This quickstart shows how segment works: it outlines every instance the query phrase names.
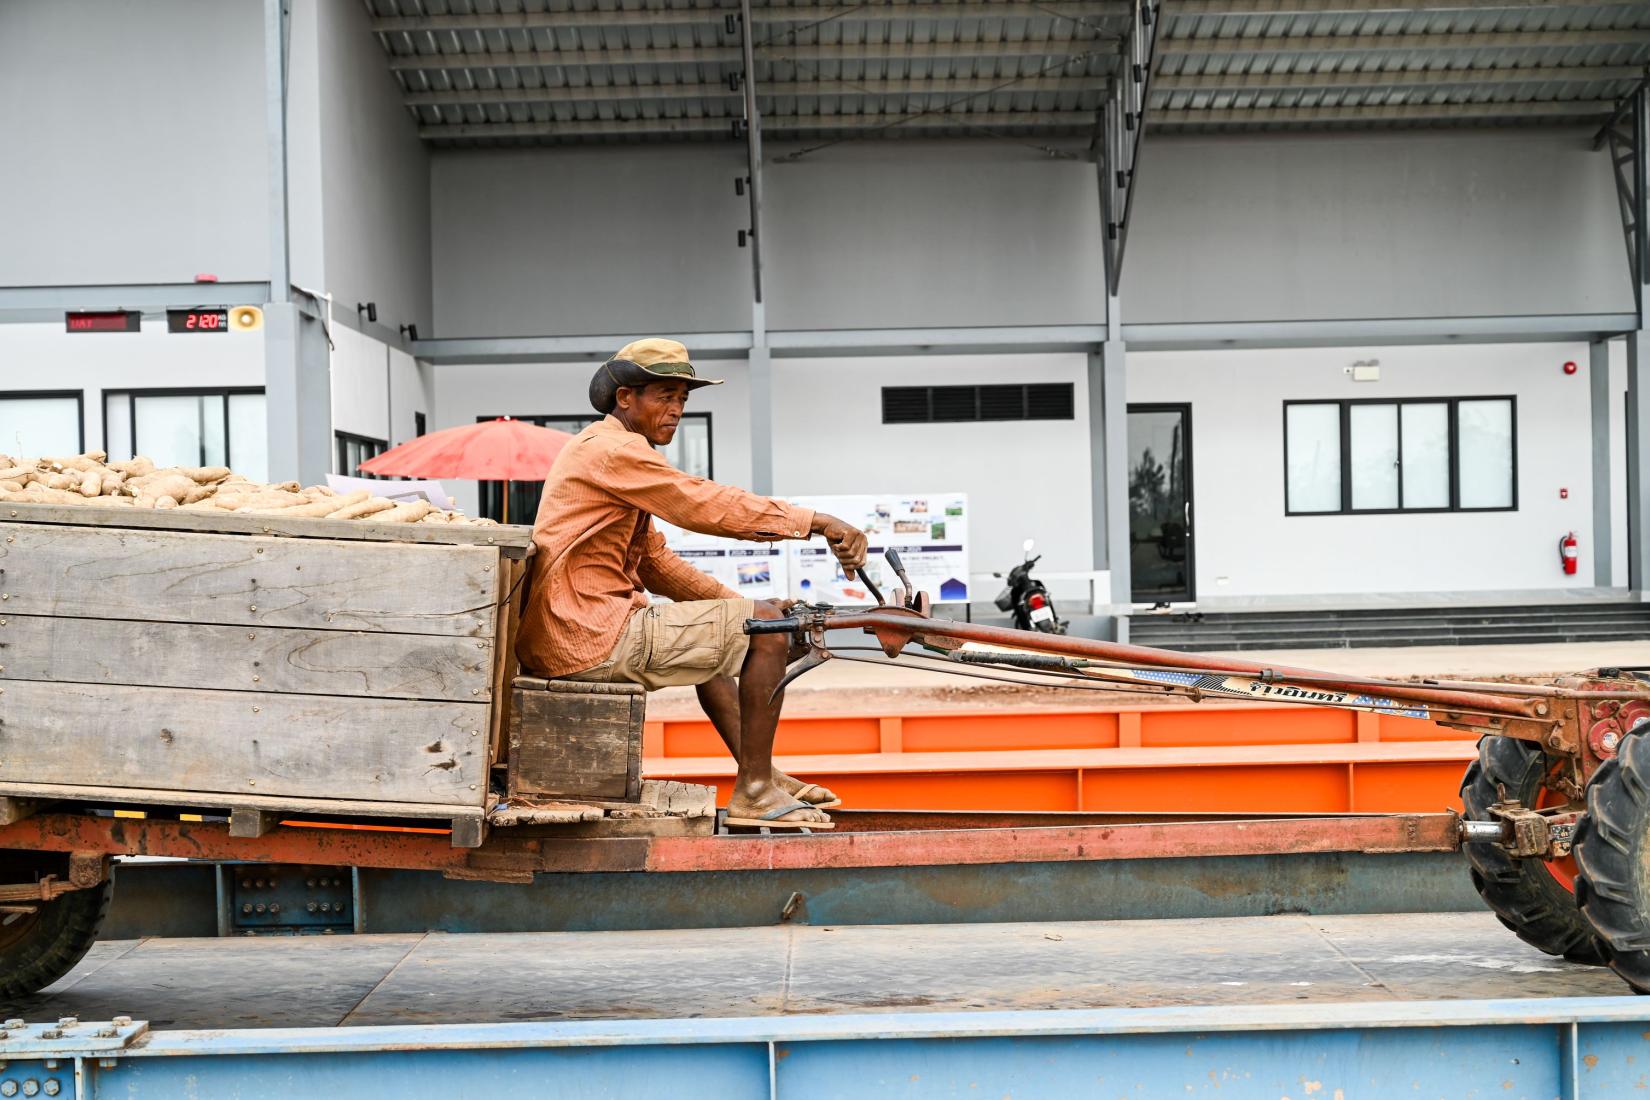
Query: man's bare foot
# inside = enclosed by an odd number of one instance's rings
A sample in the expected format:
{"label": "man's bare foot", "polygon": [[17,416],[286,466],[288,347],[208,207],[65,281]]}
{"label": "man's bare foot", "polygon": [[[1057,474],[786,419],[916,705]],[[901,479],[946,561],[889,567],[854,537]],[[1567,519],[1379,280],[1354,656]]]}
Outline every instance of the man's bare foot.
{"label": "man's bare foot", "polygon": [[[729,819],[757,820],[774,811],[796,804],[797,799],[778,783],[766,785],[755,792],[739,786],[734,789],[727,810]],[[831,819],[824,812],[808,807],[798,807],[771,823],[782,826],[806,822],[810,823],[829,824]]]}
{"label": "man's bare foot", "polygon": [[828,788],[799,780],[775,768],[773,772],[773,782],[794,798],[815,805],[840,804],[839,796]]}

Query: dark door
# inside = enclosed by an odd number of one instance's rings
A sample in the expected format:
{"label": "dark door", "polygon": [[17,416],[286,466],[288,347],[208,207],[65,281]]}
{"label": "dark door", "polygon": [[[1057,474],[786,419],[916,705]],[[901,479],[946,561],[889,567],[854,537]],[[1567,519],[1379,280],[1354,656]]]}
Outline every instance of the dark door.
{"label": "dark door", "polygon": [[1128,409],[1128,470],[1130,553],[1133,602],[1138,603],[1185,602],[1194,599],[1190,439],[1191,406],[1179,405],[1131,405]]}

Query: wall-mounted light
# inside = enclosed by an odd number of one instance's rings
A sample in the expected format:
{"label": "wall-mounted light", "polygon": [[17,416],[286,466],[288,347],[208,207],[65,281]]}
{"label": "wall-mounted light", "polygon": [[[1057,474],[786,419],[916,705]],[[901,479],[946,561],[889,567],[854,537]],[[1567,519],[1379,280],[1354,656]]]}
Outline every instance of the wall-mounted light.
{"label": "wall-mounted light", "polygon": [[365,314],[367,321],[371,323],[377,323],[377,311],[375,302],[357,303],[358,315]]}
{"label": "wall-mounted light", "polygon": [[1380,362],[1377,358],[1368,360],[1356,361],[1345,370],[1353,382],[1378,382],[1380,378]]}
{"label": "wall-mounted light", "polygon": [[417,329],[415,323],[408,323],[399,326],[399,331],[403,336],[412,341],[417,341],[419,338]]}

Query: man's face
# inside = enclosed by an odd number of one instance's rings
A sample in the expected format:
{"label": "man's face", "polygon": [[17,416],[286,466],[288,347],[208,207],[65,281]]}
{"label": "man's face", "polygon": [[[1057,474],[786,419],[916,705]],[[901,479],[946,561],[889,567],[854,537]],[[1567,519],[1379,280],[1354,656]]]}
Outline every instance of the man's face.
{"label": "man's face", "polygon": [[620,387],[617,392],[615,414],[629,429],[643,435],[654,446],[668,445],[674,438],[682,416],[689,390],[686,382],[666,381],[649,384],[640,388]]}

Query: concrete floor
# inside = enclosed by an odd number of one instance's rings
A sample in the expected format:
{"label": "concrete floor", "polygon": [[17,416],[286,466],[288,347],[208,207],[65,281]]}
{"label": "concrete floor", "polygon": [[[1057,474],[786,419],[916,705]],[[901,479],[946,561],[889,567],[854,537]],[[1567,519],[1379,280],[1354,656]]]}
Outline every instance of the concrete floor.
{"label": "concrete floor", "polygon": [[40,996],[3,1011],[35,1021],[70,1015],[93,1021],[124,1013],[168,1029],[484,1022],[577,1018],[701,1017],[781,1014],[1620,995],[1629,991],[1611,972],[1553,959],[1523,945],[1486,912],[1434,914],[999,924],[754,928],[628,932],[129,940],[100,943],[71,974]]}

